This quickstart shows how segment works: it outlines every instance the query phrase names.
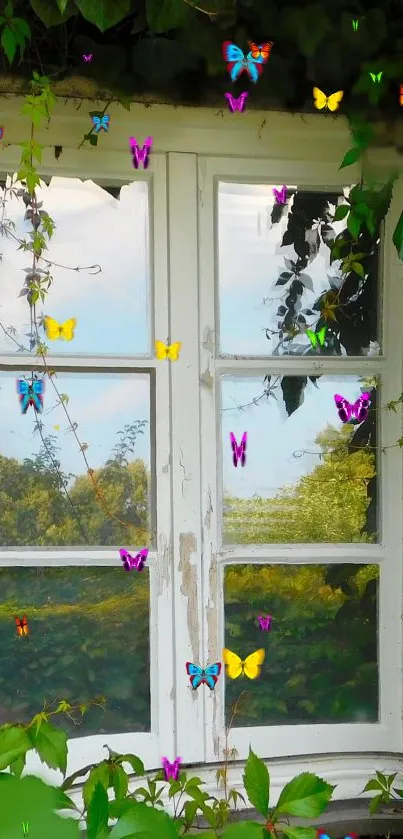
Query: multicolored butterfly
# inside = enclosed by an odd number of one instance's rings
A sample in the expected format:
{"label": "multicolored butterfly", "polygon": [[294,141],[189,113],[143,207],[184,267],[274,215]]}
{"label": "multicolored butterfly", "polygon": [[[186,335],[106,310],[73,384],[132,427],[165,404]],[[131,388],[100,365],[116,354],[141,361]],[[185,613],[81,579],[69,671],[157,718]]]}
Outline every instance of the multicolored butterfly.
{"label": "multicolored butterfly", "polygon": [[314,104],[317,109],[320,110],[327,108],[332,112],[336,111],[339,107],[344,95],[344,91],[338,91],[328,96],[324,93],[317,87],[313,87],[313,92]]}
{"label": "multicolored butterfly", "polygon": [[122,560],[125,570],[129,572],[135,568],[138,572],[142,571],[148,556],[149,551],[146,547],[145,549],[140,550],[134,558],[127,550],[123,549],[119,550],[121,560]]}
{"label": "multicolored butterfly", "polygon": [[230,438],[233,455],[233,463],[236,468],[240,459],[242,468],[245,466],[246,458],[247,436],[247,432],[244,433],[238,446],[237,441],[233,432],[230,432]]}
{"label": "multicolored butterfly", "polygon": [[273,193],[278,204],[285,204],[287,199],[287,189],[286,185],[283,185],[282,189],[280,191],[275,188],[273,188]]}
{"label": "multicolored butterfly", "polygon": [[162,764],[164,769],[165,777],[167,781],[171,778],[175,781],[178,779],[180,764],[182,759],[178,756],[172,764],[166,757],[162,757]]}
{"label": "multicolored butterfly", "polygon": [[260,616],[258,616],[259,623],[262,630],[268,631],[271,629],[272,617],[271,615],[267,615],[266,617]]}
{"label": "multicolored butterfly", "polygon": [[161,341],[155,341],[156,356],[158,360],[163,360],[167,359],[171,361],[175,361],[179,359],[179,356],[182,345],[182,342],[176,342],[171,345],[167,345]]}
{"label": "multicolored butterfly", "polygon": [[215,663],[209,666],[204,669],[193,663],[186,662],[186,669],[189,676],[192,688],[195,690],[204,682],[211,690],[214,690],[216,682],[217,682],[222,666],[220,662]]}
{"label": "multicolored butterfly", "polygon": [[251,51],[245,56],[242,50],[236,45],[229,41],[225,41],[222,46],[223,57],[227,64],[227,68],[232,82],[236,81],[243,72],[247,72],[252,82],[256,83],[261,75],[265,61],[261,54],[254,58]]}
{"label": "multicolored butterfly", "polygon": [[306,333],[310,341],[313,348],[316,348],[318,345],[323,347],[325,343],[325,339],[328,327],[324,326],[317,332],[306,328]]}
{"label": "multicolored butterfly", "polygon": [[246,676],[251,680],[255,679],[260,675],[261,667],[265,657],[265,649],[259,649],[251,654],[244,660],[243,660],[236,654],[225,648],[223,650],[223,658],[227,669],[226,671],[229,678],[234,679],[238,678],[241,674]]}
{"label": "multicolored butterfly", "polygon": [[367,392],[363,392],[355,403],[351,403],[344,397],[338,394],[334,394],[334,399],[338,412],[339,417],[343,423],[347,423],[351,419],[355,419],[360,423],[367,420],[370,403],[370,394]]}
{"label": "multicolored butterfly", "polygon": [[243,112],[245,107],[246,98],[249,96],[248,92],[244,92],[240,94],[238,98],[235,98],[231,93],[227,92],[225,96],[228,102],[229,110],[233,113],[236,111]]}
{"label": "multicolored butterfly", "polygon": [[369,72],[369,75],[374,83],[380,83],[382,79],[383,71],[379,71],[381,72],[375,73]]}
{"label": "multicolored butterfly", "polygon": [[132,158],[133,166],[138,170],[140,163],[142,163],[144,169],[147,169],[149,164],[149,155],[152,147],[153,141],[153,136],[148,136],[145,141],[143,147],[140,149],[137,141],[135,137],[130,137],[129,140],[132,154]]}
{"label": "multicolored butterfly", "polygon": [[24,614],[21,620],[18,616],[14,616],[18,636],[29,636],[29,629],[27,620],[27,616]]}
{"label": "multicolored butterfly", "polygon": [[76,318],[69,319],[62,324],[59,324],[56,320],[49,316],[43,316],[43,322],[47,337],[51,340],[62,340],[71,341],[74,337],[74,332],[77,322]]}
{"label": "multicolored butterfly", "polygon": [[255,44],[254,42],[248,41],[248,45],[250,49],[253,59],[259,58],[263,58],[264,64],[268,61],[271,51],[274,42],[265,42],[261,44]]}
{"label": "multicolored butterfly", "polygon": [[99,116],[98,115],[92,116],[92,120],[95,131],[98,134],[101,128],[107,133],[109,129],[110,118],[108,114],[103,115]]}
{"label": "multicolored butterfly", "polygon": [[82,56],[85,62],[91,62],[93,57],[93,56],[92,52],[91,54],[83,54]]}
{"label": "multicolored butterfly", "polygon": [[43,407],[44,379],[35,379],[31,382],[29,382],[24,379],[17,379],[17,391],[19,395],[22,414],[26,414],[28,407],[32,405],[35,411],[42,414]]}

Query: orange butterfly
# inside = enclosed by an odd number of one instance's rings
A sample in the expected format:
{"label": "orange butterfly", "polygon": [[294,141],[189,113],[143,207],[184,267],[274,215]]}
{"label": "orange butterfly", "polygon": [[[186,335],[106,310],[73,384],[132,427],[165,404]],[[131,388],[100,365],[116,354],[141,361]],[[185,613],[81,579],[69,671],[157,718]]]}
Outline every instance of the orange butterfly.
{"label": "orange butterfly", "polygon": [[267,62],[270,56],[271,50],[274,42],[266,42],[258,45],[253,42],[248,41],[249,46],[252,54],[253,59],[259,58],[263,58],[263,63]]}
{"label": "orange butterfly", "polygon": [[400,87],[400,105],[403,106],[403,84],[401,84]]}
{"label": "orange butterfly", "polygon": [[21,620],[19,617],[15,616],[15,621],[17,629],[17,635],[20,636],[27,636],[29,635],[29,631],[26,614],[25,616],[24,614]]}

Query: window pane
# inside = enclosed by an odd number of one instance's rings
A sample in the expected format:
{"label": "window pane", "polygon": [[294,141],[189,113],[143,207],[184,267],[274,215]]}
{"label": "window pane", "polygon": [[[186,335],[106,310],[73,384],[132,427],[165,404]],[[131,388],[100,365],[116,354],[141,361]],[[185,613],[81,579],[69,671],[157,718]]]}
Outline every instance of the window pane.
{"label": "window pane", "polygon": [[[233,726],[290,725],[314,723],[354,723],[378,721],[377,607],[378,566],[343,564],[339,565],[238,565],[225,567],[225,646],[243,659],[258,649],[265,649],[265,657],[259,677],[254,681],[242,676],[236,680],[226,677],[225,697],[227,726],[231,715],[230,708],[244,690]],[[271,630],[261,630],[257,616],[266,617],[272,615]]]}
{"label": "window pane", "polygon": [[326,192],[311,192],[289,185],[287,203],[283,205],[276,202],[273,193],[273,185],[258,185],[220,182],[218,189],[218,248],[220,316],[220,353],[230,355],[314,355],[319,353],[329,355],[366,355],[379,353],[378,315],[378,246],[367,231],[360,233],[355,252],[371,254],[362,260],[365,278],[353,272],[342,275],[339,261],[330,262],[330,250],[327,243],[346,227],[345,220],[330,224],[336,205],[344,203],[343,195]]}
{"label": "window pane", "polygon": [[[81,444],[89,446],[84,450],[95,480],[104,500],[99,505],[81,453],[50,381],[46,377],[43,413],[36,415],[32,405],[22,415],[16,388],[16,379],[23,377],[24,373],[2,373],[0,377],[0,519],[0,546],[144,545],[149,543],[146,531],[139,529],[151,527],[150,381],[148,374],[57,374],[56,384],[60,393],[69,395],[68,410],[72,420],[78,425],[77,432]],[[126,527],[107,515],[102,506],[122,521],[135,523],[130,527]]]}
{"label": "window pane", "polygon": [[[294,542],[371,542],[377,539],[376,422],[376,379],[360,379],[355,376],[323,376],[317,377],[271,376],[262,384],[258,377],[222,376],[223,509],[223,544],[283,543]],[[334,397],[338,393],[354,407],[362,392],[370,392],[370,403],[367,418],[359,424],[356,419],[343,423],[339,417]],[[234,434],[239,450],[244,432],[247,436],[246,461],[243,468],[239,459],[235,469],[230,434]]]}
{"label": "window pane", "polygon": [[[43,708],[44,699],[48,706],[62,698],[75,706],[104,695],[106,701],[105,709],[92,707],[77,726],[66,715],[52,717],[52,721],[66,729],[71,737],[132,731],[150,731],[149,622],[149,580],[147,567],[139,574],[127,574],[123,568],[88,567],[54,568],[0,568],[1,609],[0,632],[0,725],[11,720],[28,721]],[[14,614],[21,619],[24,613],[28,617],[29,637],[17,637]]]}
{"label": "window pane", "polygon": [[[44,304],[38,303],[37,316],[48,315],[60,323],[76,317],[77,323],[72,341],[48,339],[42,326],[38,332],[51,353],[118,355],[146,354],[150,351],[149,302],[150,270],[149,265],[149,217],[148,188],[146,182],[136,181],[111,192],[90,181],[56,177],[37,191],[39,200],[56,224],[56,229],[44,256],[61,266],[88,266],[86,270],[78,272],[55,266],[50,268],[53,281]],[[29,308],[26,297],[18,297],[26,276],[23,270],[31,265],[30,254],[18,250],[18,241],[2,236],[2,281],[0,289],[1,321],[11,335],[15,329],[14,339],[29,350]],[[14,235],[29,240],[30,222],[24,221],[25,207],[23,201],[15,197],[7,199],[5,215],[17,226]],[[18,352],[18,346],[0,330],[0,352]],[[88,268],[98,263],[103,271]],[[39,261],[38,268],[46,269],[46,263]]]}

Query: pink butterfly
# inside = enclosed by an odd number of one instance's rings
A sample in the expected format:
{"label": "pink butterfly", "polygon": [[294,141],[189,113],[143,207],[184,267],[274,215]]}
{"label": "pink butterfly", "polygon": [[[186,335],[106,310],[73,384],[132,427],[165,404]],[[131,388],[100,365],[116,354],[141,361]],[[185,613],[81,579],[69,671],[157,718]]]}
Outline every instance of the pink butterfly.
{"label": "pink butterfly", "polygon": [[86,63],[91,62],[93,57],[93,56],[92,52],[91,54],[83,54],[83,58]]}
{"label": "pink butterfly", "polygon": [[275,197],[278,204],[285,204],[287,199],[287,189],[285,184],[279,192],[276,188],[273,188],[273,193]]}
{"label": "pink butterfly", "polygon": [[356,419],[360,423],[367,419],[370,402],[370,394],[367,392],[363,392],[355,403],[351,404],[348,400],[339,394],[335,394],[334,398],[340,419],[343,423],[347,423],[351,418]]}
{"label": "pink butterfly", "polygon": [[121,559],[123,563],[125,570],[129,572],[135,568],[138,572],[142,571],[145,563],[147,559],[149,551],[148,549],[142,549],[134,558],[126,549],[120,549],[119,551]]}
{"label": "pink butterfly", "polygon": [[143,162],[143,168],[147,170],[149,163],[149,154],[151,150],[153,139],[150,135],[146,139],[142,148],[140,149],[137,141],[135,137],[130,137],[129,140],[131,148],[132,154],[132,158],[133,166],[137,169],[139,168],[139,164]]}
{"label": "pink butterfly", "polygon": [[269,631],[271,628],[272,617],[271,615],[267,615],[265,619],[263,616],[258,616],[258,619],[260,624],[260,628],[263,630]]}
{"label": "pink butterfly", "polygon": [[172,764],[166,757],[162,757],[162,762],[165,774],[165,779],[168,781],[171,777],[175,782],[178,778],[180,765],[182,759],[178,756]]}
{"label": "pink butterfly", "polygon": [[235,98],[231,93],[227,92],[224,96],[227,98],[229,109],[233,114],[237,109],[240,113],[244,111],[246,100],[249,94],[246,92],[241,93],[239,97]]}
{"label": "pink butterfly", "polygon": [[238,445],[234,434],[231,431],[230,435],[231,445],[233,453],[233,463],[236,468],[238,464],[238,460],[242,461],[240,466],[245,467],[246,458],[247,436],[247,432],[244,432],[239,445]]}

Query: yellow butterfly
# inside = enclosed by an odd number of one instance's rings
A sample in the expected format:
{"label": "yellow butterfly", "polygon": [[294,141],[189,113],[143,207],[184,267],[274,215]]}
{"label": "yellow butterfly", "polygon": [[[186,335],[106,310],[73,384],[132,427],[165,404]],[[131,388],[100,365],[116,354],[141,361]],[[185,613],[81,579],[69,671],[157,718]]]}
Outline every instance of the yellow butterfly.
{"label": "yellow butterfly", "polygon": [[171,345],[167,346],[161,341],[156,340],[155,343],[156,357],[160,360],[168,359],[172,361],[178,360],[180,351],[182,346],[182,342],[176,342]]}
{"label": "yellow butterfly", "polygon": [[242,673],[250,679],[255,679],[260,675],[261,667],[265,657],[265,649],[259,649],[251,654],[244,660],[243,660],[236,654],[225,648],[223,650],[223,656],[224,662],[227,668],[227,676],[232,679],[237,679]]}
{"label": "yellow butterfly", "polygon": [[313,87],[314,104],[317,109],[321,110],[326,107],[332,112],[336,111],[339,107],[339,105],[342,100],[344,95],[344,91],[338,91],[334,93],[327,97],[318,87]]}
{"label": "yellow butterfly", "polygon": [[47,337],[51,340],[63,339],[70,342],[74,337],[74,332],[77,322],[76,318],[72,318],[66,321],[62,324],[60,324],[54,319],[49,316],[44,316],[43,321]]}

